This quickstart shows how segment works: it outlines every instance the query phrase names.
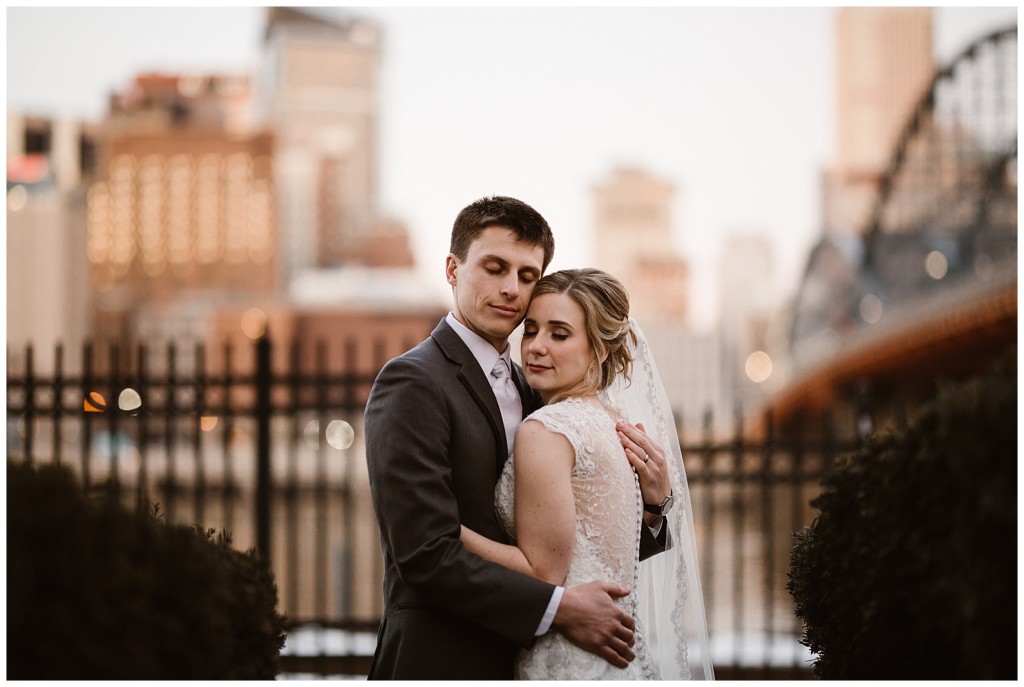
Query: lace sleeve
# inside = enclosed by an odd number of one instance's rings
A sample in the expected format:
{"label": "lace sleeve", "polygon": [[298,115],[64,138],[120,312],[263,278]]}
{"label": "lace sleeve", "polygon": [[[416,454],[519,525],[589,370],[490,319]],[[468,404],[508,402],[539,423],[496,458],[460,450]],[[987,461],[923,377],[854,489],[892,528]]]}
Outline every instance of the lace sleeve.
{"label": "lace sleeve", "polygon": [[592,475],[597,470],[593,458],[595,451],[595,437],[591,424],[587,422],[587,417],[574,410],[571,402],[564,402],[540,408],[529,416],[527,420],[535,420],[551,431],[566,437],[573,448],[575,455],[574,476],[584,477]]}

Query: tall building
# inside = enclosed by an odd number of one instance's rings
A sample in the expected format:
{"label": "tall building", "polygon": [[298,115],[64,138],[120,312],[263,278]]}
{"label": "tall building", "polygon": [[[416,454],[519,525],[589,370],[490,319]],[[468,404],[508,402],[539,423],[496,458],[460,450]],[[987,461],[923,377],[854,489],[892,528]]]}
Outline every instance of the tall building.
{"label": "tall building", "polygon": [[928,87],[934,72],[932,33],[932,9],[928,7],[845,7],[836,9],[836,133],[834,166],[826,172],[824,182],[823,214],[826,231],[861,231],[899,135],[915,106]]}
{"label": "tall building", "polygon": [[[86,262],[82,183],[92,175],[95,158],[95,133],[90,125],[74,120],[27,116],[17,112],[9,112],[7,121],[6,298],[7,343],[9,350],[8,364],[18,370],[26,361],[26,346],[33,346],[33,367],[36,374],[52,371],[56,363],[54,350],[58,343],[74,348],[86,336],[90,328]],[[75,358],[69,355],[63,362],[64,372],[74,372]]]}
{"label": "tall building", "polygon": [[286,282],[303,269],[338,265],[346,262],[350,249],[375,225],[378,209],[378,143],[380,32],[376,25],[362,19],[328,17],[330,10],[268,7],[264,55],[256,107],[259,119],[274,132],[277,142],[275,182],[278,193],[279,224],[283,229],[281,251]]}
{"label": "tall building", "polygon": [[596,266],[616,276],[626,287],[630,295],[632,315],[642,323],[682,323],[687,316],[689,295],[688,266],[673,248],[672,231],[672,216],[673,186],[642,170],[630,168],[616,168],[607,181],[597,184],[593,189],[595,230]]}
{"label": "tall building", "polygon": [[[272,295],[278,287],[273,177],[273,136],[267,131],[248,132],[242,119],[249,93],[248,78],[236,77],[145,74],[136,78],[127,90],[112,97],[110,114],[101,125],[98,173],[87,194],[87,254],[94,293],[97,330],[114,339],[140,338],[140,320],[164,321],[167,310],[189,300],[213,308],[218,299],[234,299],[250,294]],[[202,337],[203,332],[173,330],[162,334]]]}
{"label": "tall building", "polygon": [[674,186],[642,169],[619,167],[593,189],[595,241],[595,266],[611,273],[622,281],[630,296],[631,313],[645,333],[677,421],[689,431],[704,427],[706,412],[714,423],[706,429],[716,435],[724,434],[730,419],[731,401],[723,382],[723,359],[719,340],[715,333],[696,333],[687,321],[689,309],[689,272],[687,263],[673,246],[673,218]]}
{"label": "tall building", "polygon": [[15,161],[34,156],[45,158],[48,176],[60,191],[66,193],[78,190],[81,184],[86,181],[94,170],[96,159],[96,133],[94,124],[75,119],[32,116],[16,111],[7,111],[7,161]]}
{"label": "tall building", "polygon": [[725,385],[726,377],[723,373],[727,363],[717,330],[706,332],[697,332],[682,323],[654,323],[643,327],[675,418],[689,440],[699,439],[707,431],[714,437],[727,436],[732,432],[733,396]]}

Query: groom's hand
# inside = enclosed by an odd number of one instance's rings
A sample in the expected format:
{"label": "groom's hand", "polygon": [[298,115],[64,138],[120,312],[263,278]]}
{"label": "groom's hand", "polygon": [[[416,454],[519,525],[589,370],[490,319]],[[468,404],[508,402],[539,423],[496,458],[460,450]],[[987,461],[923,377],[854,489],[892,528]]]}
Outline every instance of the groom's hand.
{"label": "groom's hand", "polygon": [[628,588],[601,581],[596,581],[565,589],[552,625],[574,644],[603,658],[615,667],[626,668],[635,655],[631,648],[634,643],[634,622],[632,617],[617,606],[612,599],[625,596],[630,592]]}

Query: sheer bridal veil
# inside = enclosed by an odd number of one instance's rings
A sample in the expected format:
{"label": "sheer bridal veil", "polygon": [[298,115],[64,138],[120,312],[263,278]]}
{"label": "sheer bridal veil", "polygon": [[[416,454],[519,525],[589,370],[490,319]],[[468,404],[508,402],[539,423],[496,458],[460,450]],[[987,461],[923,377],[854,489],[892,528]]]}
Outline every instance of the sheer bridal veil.
{"label": "sheer bridal veil", "polygon": [[602,394],[603,401],[631,423],[642,423],[653,441],[663,448],[673,490],[673,506],[666,515],[664,525],[668,527],[668,549],[662,553],[652,556],[640,564],[638,593],[640,622],[644,640],[661,679],[714,679],[705,612],[701,587],[691,503],[678,436],[670,406],[648,344],[636,322],[630,317],[629,322],[638,337],[629,381],[621,374]]}

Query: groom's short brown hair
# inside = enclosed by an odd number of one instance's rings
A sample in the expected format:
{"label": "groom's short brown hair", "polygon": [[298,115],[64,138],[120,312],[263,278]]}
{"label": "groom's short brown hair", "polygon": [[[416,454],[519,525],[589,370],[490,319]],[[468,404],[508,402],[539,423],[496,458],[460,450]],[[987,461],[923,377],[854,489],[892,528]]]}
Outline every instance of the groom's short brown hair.
{"label": "groom's short brown hair", "polygon": [[548,223],[534,208],[523,202],[514,198],[502,196],[492,196],[479,199],[460,211],[454,223],[451,236],[450,252],[461,260],[465,260],[471,243],[486,228],[492,226],[504,226],[513,231],[519,241],[532,245],[540,246],[544,252],[542,270],[546,269],[552,259],[554,251],[554,238]]}

